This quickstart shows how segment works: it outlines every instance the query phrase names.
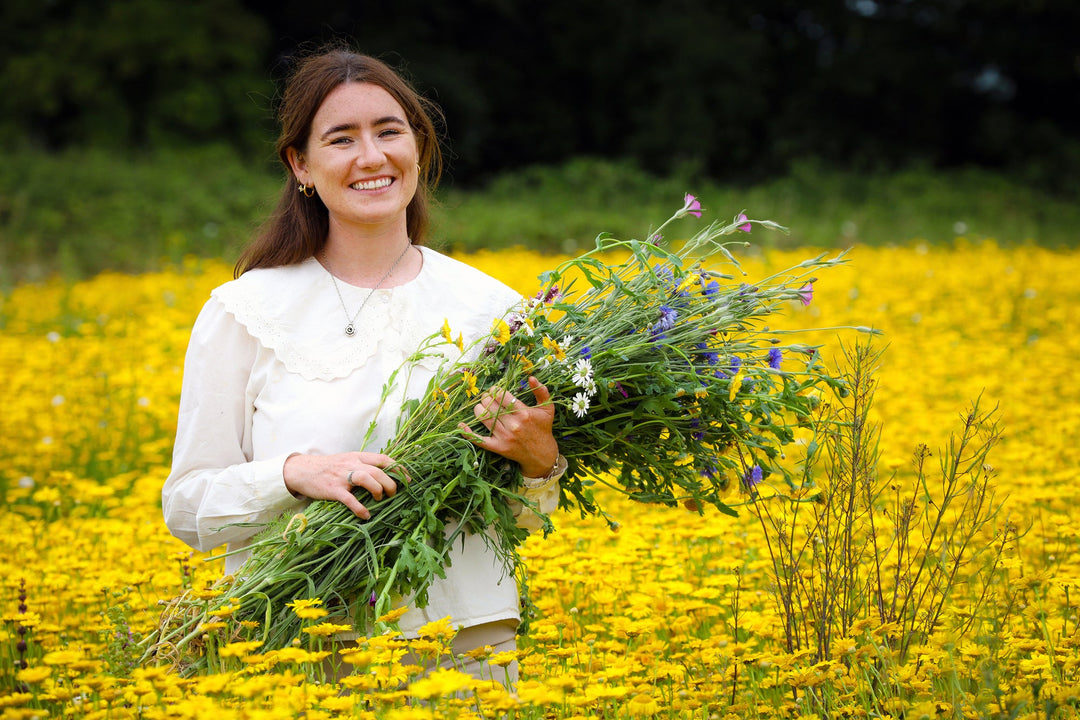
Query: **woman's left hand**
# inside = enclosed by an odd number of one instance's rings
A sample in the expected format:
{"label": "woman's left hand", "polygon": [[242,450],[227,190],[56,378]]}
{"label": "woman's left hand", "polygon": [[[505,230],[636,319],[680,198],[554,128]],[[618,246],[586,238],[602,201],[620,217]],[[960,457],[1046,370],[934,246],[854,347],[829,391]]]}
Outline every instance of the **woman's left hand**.
{"label": "woman's left hand", "polygon": [[519,400],[506,390],[493,388],[483,394],[474,409],[476,416],[491,433],[487,437],[478,435],[463,423],[461,427],[478,446],[519,463],[524,477],[544,477],[550,472],[560,454],[553,432],[554,408],[549,390],[534,377],[529,377],[528,384],[536,400],[536,406],[531,406]]}

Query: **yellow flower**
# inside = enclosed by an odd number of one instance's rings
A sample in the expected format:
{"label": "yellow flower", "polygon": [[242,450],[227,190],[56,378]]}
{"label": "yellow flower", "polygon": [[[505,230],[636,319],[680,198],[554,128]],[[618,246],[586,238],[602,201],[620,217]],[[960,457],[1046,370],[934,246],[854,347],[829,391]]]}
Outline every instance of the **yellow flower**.
{"label": "yellow flower", "polygon": [[310,635],[320,637],[325,637],[350,631],[353,629],[351,625],[347,625],[325,622],[317,625],[305,628],[301,631]]}
{"label": "yellow flower", "polygon": [[462,374],[463,383],[465,384],[466,397],[471,397],[476,395],[480,392],[477,387],[477,379],[475,375],[468,370],[464,370]]}
{"label": "yellow flower", "polygon": [[457,633],[457,629],[451,623],[450,615],[443,618],[430,622],[420,627],[417,631],[419,637],[430,640],[439,640],[445,642],[452,640]]}
{"label": "yellow flower", "polygon": [[428,676],[410,684],[408,691],[409,695],[426,700],[451,695],[471,687],[475,681],[473,677],[456,669],[445,669],[441,668],[435,670]]}
{"label": "yellow flower", "polygon": [[83,653],[76,650],[60,650],[47,653],[42,660],[45,665],[70,665],[83,658]]}
{"label": "yellow flower", "polygon": [[313,598],[311,599],[299,599],[287,604],[286,607],[292,608],[295,614],[302,619],[319,619],[326,616],[329,612],[321,607],[322,602],[320,598]]}
{"label": "yellow flower", "polygon": [[515,651],[507,651],[496,653],[489,658],[488,662],[492,665],[502,667],[506,667],[518,659],[518,653]]}
{"label": "yellow flower", "polygon": [[201,600],[209,600],[218,597],[223,594],[223,590],[211,588],[210,587],[199,590],[195,590],[191,592],[195,597]]}
{"label": "yellow flower", "polygon": [[41,683],[52,675],[52,669],[48,667],[38,666],[34,666],[19,671],[16,676],[18,680],[31,685]]}
{"label": "yellow flower", "polygon": [[249,655],[262,645],[262,641],[240,641],[227,644],[219,649],[218,653],[222,657],[241,657]]}
{"label": "yellow flower", "polygon": [[447,343],[453,342],[452,338],[451,331],[449,324],[448,319],[444,319],[444,322],[441,329],[441,334],[444,339]]}
{"label": "yellow flower", "polygon": [[395,623],[408,611],[408,607],[404,606],[390,611],[376,619],[378,623],[391,624]]}
{"label": "yellow flower", "polygon": [[297,663],[316,663],[320,662],[331,654],[329,651],[323,651],[313,652],[294,647],[286,647],[266,654],[280,662]]}
{"label": "yellow flower", "polygon": [[554,361],[560,362],[566,359],[566,351],[558,342],[545,335],[542,339],[543,346],[551,353],[549,357]]}
{"label": "yellow flower", "polygon": [[508,324],[503,319],[496,319],[493,323],[492,337],[501,345],[505,345],[510,340],[511,334]]}

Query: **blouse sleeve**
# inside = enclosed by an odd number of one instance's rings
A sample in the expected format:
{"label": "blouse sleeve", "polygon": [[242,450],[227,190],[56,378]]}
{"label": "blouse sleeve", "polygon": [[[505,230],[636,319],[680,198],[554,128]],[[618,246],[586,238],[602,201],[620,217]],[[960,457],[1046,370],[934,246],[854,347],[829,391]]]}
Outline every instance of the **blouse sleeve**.
{"label": "blouse sleeve", "polygon": [[222,544],[244,540],[259,532],[259,527],[238,527],[234,523],[267,523],[287,511],[300,509],[306,502],[291,495],[284,483],[283,467],[288,455],[253,461],[251,442],[254,401],[248,384],[259,347],[256,340],[213,298],[204,307],[193,328],[185,361],[172,470],[161,491],[164,519],[172,534],[197,550],[208,551]]}
{"label": "blouse sleeve", "polygon": [[[548,477],[538,482],[539,479],[523,478],[523,495],[530,501],[535,503],[540,511],[549,515],[557,509],[560,496],[560,481],[567,468],[565,459],[559,454],[556,466]],[[512,505],[518,526],[533,532],[543,528],[543,523],[539,515],[534,511],[515,500]]]}

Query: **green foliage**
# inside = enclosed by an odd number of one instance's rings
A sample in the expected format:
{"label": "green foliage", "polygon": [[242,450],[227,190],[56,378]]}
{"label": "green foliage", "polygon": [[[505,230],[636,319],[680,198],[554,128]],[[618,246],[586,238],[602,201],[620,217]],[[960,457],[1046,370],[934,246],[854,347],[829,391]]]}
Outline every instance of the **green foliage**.
{"label": "green foliage", "polygon": [[226,140],[236,146],[249,148],[267,129],[260,124],[269,103],[255,99],[273,92],[261,64],[269,36],[265,23],[234,0],[81,0],[75,3],[5,3],[0,14],[0,143],[10,146],[25,138],[49,148],[161,146]]}
{"label": "green foliage", "polygon": [[0,288],[17,280],[36,280],[56,272],[68,277],[85,277],[105,270],[145,272],[188,255],[233,257],[270,210],[278,185],[267,166],[243,163],[232,150],[217,145],[184,151],[161,151],[148,156],[119,156],[104,150],[75,150],[53,155],[26,150],[12,154],[0,168]]}
{"label": "green foliage", "polygon": [[[1080,208],[1076,199],[1055,197],[1008,176],[975,169],[945,172],[918,166],[892,173],[850,173],[807,162],[795,166],[787,176],[756,185],[717,184],[688,169],[665,177],[651,175],[632,162],[579,158],[558,166],[534,166],[501,175],[480,189],[446,188],[435,213],[434,246],[444,249],[471,251],[521,246],[542,251],[574,253],[593,246],[597,227],[621,237],[633,237],[688,190],[704,200],[708,214],[725,207],[771,218],[796,230],[790,235],[770,234],[756,237],[754,242],[785,246],[846,247],[860,243],[872,245],[903,244],[917,239],[942,244],[962,235],[971,239],[992,238],[1003,244],[1035,243],[1052,247],[1075,247]],[[281,172],[272,166],[270,150],[255,163],[222,145],[135,155],[82,149],[50,154],[25,149],[9,155],[0,167],[0,288],[58,273],[75,279],[107,270],[144,272],[189,255],[234,258],[272,208],[280,188]]]}

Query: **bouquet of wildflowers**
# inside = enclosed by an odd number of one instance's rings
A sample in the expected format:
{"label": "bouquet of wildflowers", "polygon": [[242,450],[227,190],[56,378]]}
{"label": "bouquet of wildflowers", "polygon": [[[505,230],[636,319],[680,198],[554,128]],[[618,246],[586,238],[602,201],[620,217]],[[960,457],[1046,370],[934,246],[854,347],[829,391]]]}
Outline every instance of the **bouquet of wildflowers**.
{"label": "bouquet of wildflowers", "polygon": [[[592,490],[600,482],[644,503],[683,504],[700,512],[707,504],[731,514],[731,495],[787,470],[779,461],[783,446],[794,440],[795,427],[813,414],[816,388],[839,385],[810,346],[785,343],[763,321],[792,302],[810,303],[815,272],[842,262],[842,257],[810,259],[789,270],[749,285],[706,265],[713,260],[737,272],[739,268],[723,238],[760,226],[779,229],[774,223],[737,216],[732,222],[710,224],[676,250],[664,246],[663,233],[674,220],[702,213],[697,200],[688,194],[683,207],[643,241],[598,237],[596,248],[541,275],[541,292],[494,321],[491,334],[465,355],[469,362],[444,364],[423,396],[407,403],[386,453],[397,460],[398,494],[368,505],[372,518],[361,522],[341,503],[317,500],[298,516],[283,519],[258,537],[239,575],[174,602],[151,641],[159,657],[202,643],[200,624],[229,615],[262,623],[264,648],[283,647],[300,634],[297,600],[319,598],[363,629],[371,629],[404,597],[423,607],[430,582],[443,574],[454,541],[465,532],[480,533],[511,569],[527,532],[517,526],[509,501],[525,502],[516,465],[474,445],[459,424],[477,425],[473,410],[481,388],[500,387],[518,394],[531,374],[548,387],[556,404],[555,435],[569,467],[561,482],[561,506],[588,514],[602,514]],[[454,341],[452,328],[446,326],[413,355],[412,363]]]}

